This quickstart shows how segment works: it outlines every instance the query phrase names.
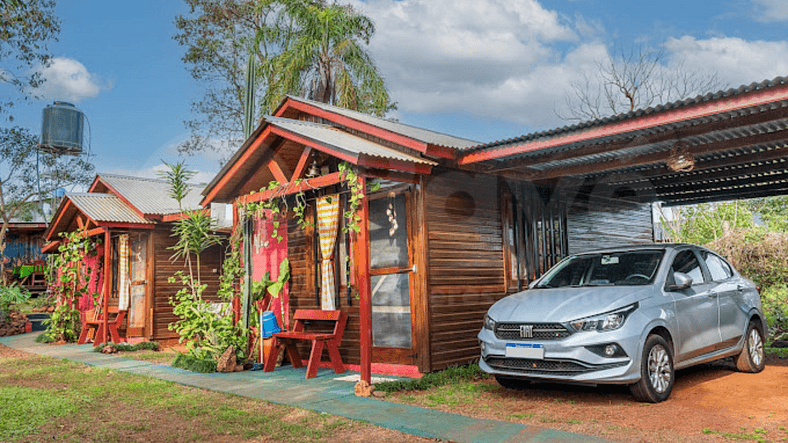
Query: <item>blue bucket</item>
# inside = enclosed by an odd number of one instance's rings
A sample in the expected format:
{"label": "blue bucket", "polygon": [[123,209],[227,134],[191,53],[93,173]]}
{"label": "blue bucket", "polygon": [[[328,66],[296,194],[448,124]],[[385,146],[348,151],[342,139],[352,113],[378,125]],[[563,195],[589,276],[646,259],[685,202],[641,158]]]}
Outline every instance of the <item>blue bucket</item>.
{"label": "blue bucket", "polygon": [[262,337],[266,338],[271,337],[273,333],[282,332],[277,323],[276,317],[272,311],[265,311],[261,313],[260,322],[262,329]]}

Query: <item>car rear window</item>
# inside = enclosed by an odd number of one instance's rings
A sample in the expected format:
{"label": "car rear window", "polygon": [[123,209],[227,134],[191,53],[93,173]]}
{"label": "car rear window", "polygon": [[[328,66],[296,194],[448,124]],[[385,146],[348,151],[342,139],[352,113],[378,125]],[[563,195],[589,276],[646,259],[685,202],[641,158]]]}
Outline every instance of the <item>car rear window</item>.
{"label": "car rear window", "polygon": [[580,287],[585,286],[613,286],[647,285],[653,282],[658,268],[664,254],[662,250],[648,250],[644,251],[629,251],[600,254],[586,254],[571,257],[552,268],[538,284],[536,288]]}

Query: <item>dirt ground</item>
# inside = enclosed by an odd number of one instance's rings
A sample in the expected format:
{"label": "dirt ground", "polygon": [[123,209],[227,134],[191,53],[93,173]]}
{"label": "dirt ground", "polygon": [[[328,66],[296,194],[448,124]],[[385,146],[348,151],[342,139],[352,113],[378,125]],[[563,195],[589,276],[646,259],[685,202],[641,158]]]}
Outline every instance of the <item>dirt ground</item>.
{"label": "dirt ground", "polygon": [[[758,374],[738,373],[732,361],[727,360],[678,371],[671,397],[663,403],[649,404],[636,402],[626,387],[610,386],[589,387],[540,383],[535,383],[522,390],[512,390],[499,387],[493,379],[480,381],[481,395],[473,398],[473,404],[439,405],[437,409],[478,417],[519,422],[535,426],[558,429],[620,441],[645,442],[788,441],[788,360],[768,359],[766,369]],[[388,400],[420,404],[434,394],[410,392],[398,394]]]}

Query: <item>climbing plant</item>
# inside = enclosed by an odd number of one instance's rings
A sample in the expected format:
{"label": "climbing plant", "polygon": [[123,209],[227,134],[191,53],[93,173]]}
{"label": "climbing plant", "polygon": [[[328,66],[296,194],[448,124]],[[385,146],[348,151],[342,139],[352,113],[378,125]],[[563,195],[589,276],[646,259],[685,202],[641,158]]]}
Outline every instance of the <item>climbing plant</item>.
{"label": "climbing plant", "polygon": [[[58,282],[53,286],[58,302],[55,310],[45,322],[47,328],[45,341],[60,341],[71,342],[76,341],[79,335],[81,326],[79,312],[77,308],[78,299],[88,293],[88,283],[81,278],[80,271],[81,261],[90,254],[97,254],[96,248],[97,242],[86,236],[80,231],[60,233],[61,243],[54,261],[54,267],[59,271]],[[95,306],[97,294],[90,294]]]}

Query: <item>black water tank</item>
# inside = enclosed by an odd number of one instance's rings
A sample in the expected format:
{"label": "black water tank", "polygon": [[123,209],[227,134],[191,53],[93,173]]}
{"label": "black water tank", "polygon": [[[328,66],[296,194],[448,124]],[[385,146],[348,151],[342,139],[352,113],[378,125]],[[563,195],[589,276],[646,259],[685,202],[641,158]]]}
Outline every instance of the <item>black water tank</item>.
{"label": "black water tank", "polygon": [[84,114],[71,103],[56,101],[52,105],[48,105],[43,111],[41,143],[41,149],[46,151],[55,153],[77,155],[82,152],[84,124]]}

